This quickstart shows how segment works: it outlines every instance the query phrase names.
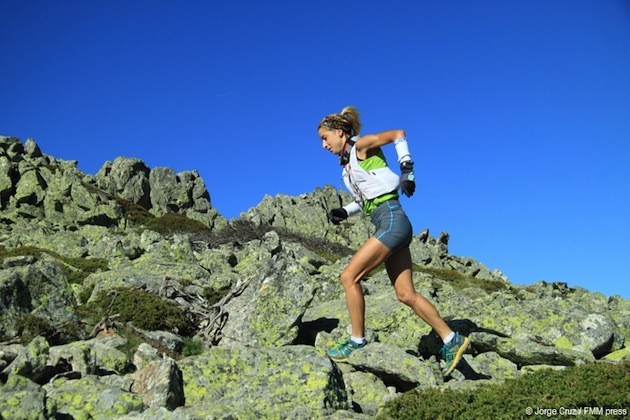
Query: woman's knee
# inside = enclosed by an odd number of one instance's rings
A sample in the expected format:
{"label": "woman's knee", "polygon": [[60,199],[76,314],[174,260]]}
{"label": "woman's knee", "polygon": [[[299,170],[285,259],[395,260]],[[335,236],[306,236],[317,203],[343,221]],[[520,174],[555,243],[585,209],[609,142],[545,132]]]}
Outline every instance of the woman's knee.
{"label": "woman's knee", "polygon": [[341,283],[344,288],[344,289],[348,289],[352,287],[357,283],[358,283],[358,280],[354,274],[348,270],[344,270],[341,275],[340,278]]}
{"label": "woman's knee", "polygon": [[399,290],[401,291],[396,291],[396,296],[399,301],[409,306],[413,306],[414,301],[417,299],[417,293],[413,290]]}

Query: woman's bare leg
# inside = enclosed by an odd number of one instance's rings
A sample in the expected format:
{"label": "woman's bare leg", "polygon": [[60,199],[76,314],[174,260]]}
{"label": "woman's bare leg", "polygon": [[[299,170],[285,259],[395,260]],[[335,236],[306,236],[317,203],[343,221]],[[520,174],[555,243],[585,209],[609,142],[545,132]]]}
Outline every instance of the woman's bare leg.
{"label": "woman's bare leg", "polygon": [[388,275],[394,287],[398,299],[413,309],[416,314],[435,330],[438,335],[444,340],[452,331],[440,315],[433,304],[415,290],[412,278],[412,262],[409,248],[405,247],[397,251],[388,258],[385,263]]}
{"label": "woman's bare leg", "polygon": [[352,258],[347,266],[341,274],[341,282],[344,288],[352,327],[352,336],[359,338],[364,337],[365,331],[365,304],[363,292],[359,282],[364,277],[372,270],[388,258],[391,254],[390,250],[377,239],[375,237],[371,237],[363,244]]}

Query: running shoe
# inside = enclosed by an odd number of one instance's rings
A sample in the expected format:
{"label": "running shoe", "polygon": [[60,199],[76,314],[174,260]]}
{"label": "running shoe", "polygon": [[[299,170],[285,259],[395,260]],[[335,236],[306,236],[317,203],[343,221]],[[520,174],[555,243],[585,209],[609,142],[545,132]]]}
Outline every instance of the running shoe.
{"label": "running shoe", "polygon": [[460,361],[463,355],[470,345],[470,338],[462,336],[456,332],[454,337],[449,343],[444,345],[440,351],[441,357],[446,363],[447,368],[443,376],[448,376],[455,368]]}
{"label": "running shoe", "polygon": [[348,338],[346,341],[342,342],[336,347],[328,351],[328,357],[334,361],[343,362],[347,361],[349,356],[353,351],[358,350],[366,346],[367,342],[368,341],[364,341],[361,345]]}

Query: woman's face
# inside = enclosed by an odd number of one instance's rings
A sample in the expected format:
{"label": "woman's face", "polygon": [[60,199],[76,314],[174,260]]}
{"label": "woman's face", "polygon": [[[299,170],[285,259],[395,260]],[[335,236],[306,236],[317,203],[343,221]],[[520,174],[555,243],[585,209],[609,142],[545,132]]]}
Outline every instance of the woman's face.
{"label": "woman's face", "polygon": [[323,126],[318,129],[318,133],[322,141],[322,147],[327,150],[334,154],[339,155],[343,150],[345,144],[345,140],[343,136],[343,131],[340,129],[331,129]]}

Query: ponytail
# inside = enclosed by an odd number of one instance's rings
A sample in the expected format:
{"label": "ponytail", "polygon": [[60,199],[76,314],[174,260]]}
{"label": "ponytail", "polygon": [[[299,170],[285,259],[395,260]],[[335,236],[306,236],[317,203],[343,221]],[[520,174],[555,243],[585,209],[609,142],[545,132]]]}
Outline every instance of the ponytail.
{"label": "ponytail", "polygon": [[345,106],[339,114],[331,114],[323,118],[319,124],[318,129],[323,126],[332,129],[341,129],[351,137],[359,135],[361,127],[360,116],[359,112],[354,106]]}
{"label": "ponytail", "polygon": [[340,113],[341,117],[349,122],[351,127],[353,136],[360,134],[361,126],[360,117],[360,113],[355,107],[351,106],[346,106]]}

